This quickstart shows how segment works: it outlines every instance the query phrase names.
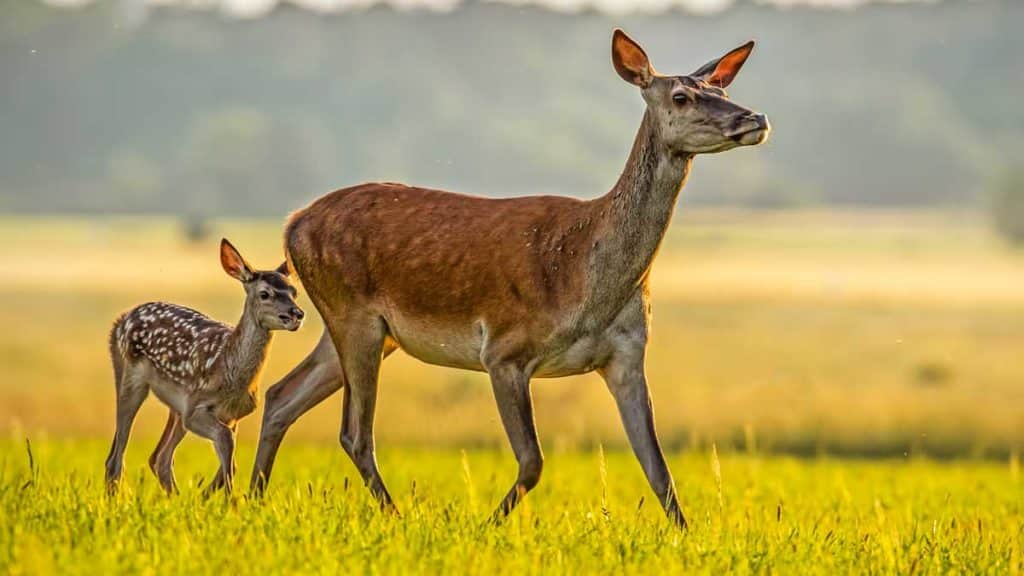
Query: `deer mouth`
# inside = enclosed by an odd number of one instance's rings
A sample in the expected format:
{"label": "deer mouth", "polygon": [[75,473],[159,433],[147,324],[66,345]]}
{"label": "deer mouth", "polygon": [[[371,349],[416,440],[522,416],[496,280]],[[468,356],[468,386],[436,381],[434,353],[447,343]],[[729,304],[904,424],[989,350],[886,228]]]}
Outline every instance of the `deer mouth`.
{"label": "deer mouth", "polygon": [[764,128],[756,127],[742,132],[730,134],[728,137],[741,145],[757,145],[761,144],[767,140],[771,128],[766,127]]}
{"label": "deer mouth", "polygon": [[726,133],[725,136],[741,145],[759,145],[766,141],[771,130],[771,127],[766,117],[757,114],[752,122],[738,129]]}
{"label": "deer mouth", "polygon": [[285,330],[293,332],[298,330],[302,324],[302,319],[294,316],[282,314],[278,316],[278,317],[282,324],[282,326]]}

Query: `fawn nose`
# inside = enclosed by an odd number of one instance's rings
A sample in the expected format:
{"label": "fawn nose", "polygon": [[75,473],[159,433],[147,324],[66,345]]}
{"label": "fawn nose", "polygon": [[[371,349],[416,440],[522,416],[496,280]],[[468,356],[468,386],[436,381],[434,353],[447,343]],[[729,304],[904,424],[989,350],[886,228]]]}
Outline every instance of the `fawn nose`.
{"label": "fawn nose", "polygon": [[302,320],[304,317],[304,313],[301,309],[297,307],[293,307],[290,312],[294,318],[298,320]]}

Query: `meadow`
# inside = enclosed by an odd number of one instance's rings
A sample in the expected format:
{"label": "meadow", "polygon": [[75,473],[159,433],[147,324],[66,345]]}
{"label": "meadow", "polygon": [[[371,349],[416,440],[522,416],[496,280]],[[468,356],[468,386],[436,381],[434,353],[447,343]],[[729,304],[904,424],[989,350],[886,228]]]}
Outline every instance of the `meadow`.
{"label": "meadow", "polygon": [[[544,481],[506,523],[495,526],[486,521],[515,472],[509,455],[494,451],[381,449],[381,469],[391,484],[402,518],[380,513],[339,448],[292,445],[282,452],[274,485],[264,501],[199,497],[198,483],[212,471],[213,459],[207,446],[187,444],[178,457],[178,477],[183,480],[183,495],[168,499],[144,469],[145,449],[129,450],[130,473],[119,496],[106,498],[97,469],[105,454],[105,442],[49,441],[34,445],[34,463],[30,469],[25,446],[11,441],[0,445],[0,566],[9,574],[94,574],[98,573],[183,574],[302,574],[693,573],[837,574],[844,573],[1020,574],[1024,565],[1024,503],[1018,463],[903,461],[838,461],[827,458],[806,461],[749,454],[722,455],[692,452],[670,458],[692,527],[684,534],[668,524],[662,517],[631,454],[575,451],[549,455]],[[242,449],[239,460],[251,462],[252,450]]]}
{"label": "meadow", "polygon": [[[378,514],[337,442],[341,397],[331,397],[296,424],[285,441],[267,501],[200,499],[198,487],[214,469],[213,451],[203,442],[186,438],[176,467],[184,494],[170,500],[161,494],[144,463],[164,424],[164,410],[152,399],[143,407],[128,451],[126,489],[113,500],[102,495],[102,465],[113,424],[113,388],[105,338],[115,314],[135,304],[158,299],[189,305],[226,321],[240,315],[242,290],[221,272],[215,243],[227,235],[255,265],[270,266],[280,262],[280,221],[213,221],[209,239],[189,243],[175,220],[155,218],[5,218],[0,221],[0,255],[5,263],[0,306],[0,573],[184,572],[533,572],[747,572],[1020,573],[1023,502],[1018,459],[1024,440],[1024,254],[1000,243],[978,216],[938,212],[745,212],[693,210],[682,207],[652,274],[654,321],[648,368],[658,425],[692,527],[684,536],[662,520],[638,466],[629,452],[612,401],[597,376],[534,381],[538,427],[548,458],[541,485],[503,527],[484,523],[516,470],[484,375],[429,367],[398,352],[383,365],[377,425],[380,466],[403,514],[402,520]],[[319,321],[313,317],[301,331],[276,338],[263,380],[264,390],[303,357],[320,335]],[[259,412],[240,424],[239,478],[247,481],[259,425]]]}

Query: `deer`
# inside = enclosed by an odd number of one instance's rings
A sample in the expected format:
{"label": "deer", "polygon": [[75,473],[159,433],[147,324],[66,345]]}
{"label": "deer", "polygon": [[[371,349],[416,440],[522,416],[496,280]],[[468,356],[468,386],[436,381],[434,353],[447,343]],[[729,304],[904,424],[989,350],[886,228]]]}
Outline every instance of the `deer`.
{"label": "deer", "polygon": [[253,496],[264,494],[284,433],[301,415],[340,389],[344,389],[340,444],[383,509],[398,512],[379,472],[375,454],[374,419],[381,362],[398,349],[428,364],[487,372],[500,417],[518,465],[517,478],[491,517],[497,522],[506,517],[540,480],[544,459],[534,419],[530,380],[596,372],[603,378],[615,401],[631,447],[669,520],[683,529],[687,524],[658,438],[645,369],[645,356],[651,321],[649,274],[695,156],[762,144],[771,130],[766,116],[732,102],[725,92],[755,47],[752,40],[686,75],[663,75],[655,70],[642,47],[618,28],[612,36],[612,62],[619,77],[638,88],[647,107],[622,174],[608,193],[588,201],[559,195],[495,199],[391,183],[367,183],[331,192],[291,215],[284,229],[285,255],[323,321],[326,329],[312,352],[268,391],[250,489]]}
{"label": "deer", "polygon": [[297,292],[290,280],[287,262],[272,270],[255,270],[226,238],[221,240],[220,259],[224,271],[243,285],[246,296],[242,316],[235,327],[214,320],[192,309],[166,302],[151,302],[137,306],[117,318],[110,333],[109,344],[115,379],[116,401],[116,429],[106,464],[106,482],[109,493],[116,492],[122,473],[124,454],[136,415],[150,391],[169,409],[167,423],[158,444],[149,459],[149,466],[168,495],[178,492],[173,472],[174,452],[188,431],[213,442],[220,468],[203,492],[208,495],[222,488],[230,495],[233,486],[235,439],[238,421],[255,410],[260,377],[275,330],[297,331],[305,314],[295,303]]}

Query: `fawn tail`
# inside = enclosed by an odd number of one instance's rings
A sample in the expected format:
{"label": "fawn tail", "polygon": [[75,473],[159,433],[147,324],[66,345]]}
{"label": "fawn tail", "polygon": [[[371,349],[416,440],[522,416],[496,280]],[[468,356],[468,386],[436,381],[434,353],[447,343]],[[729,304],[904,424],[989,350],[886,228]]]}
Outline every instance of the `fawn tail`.
{"label": "fawn tail", "polygon": [[125,316],[123,314],[115,321],[108,338],[109,348],[115,379],[115,385],[119,390],[126,359],[127,340],[128,335],[124,325]]}

